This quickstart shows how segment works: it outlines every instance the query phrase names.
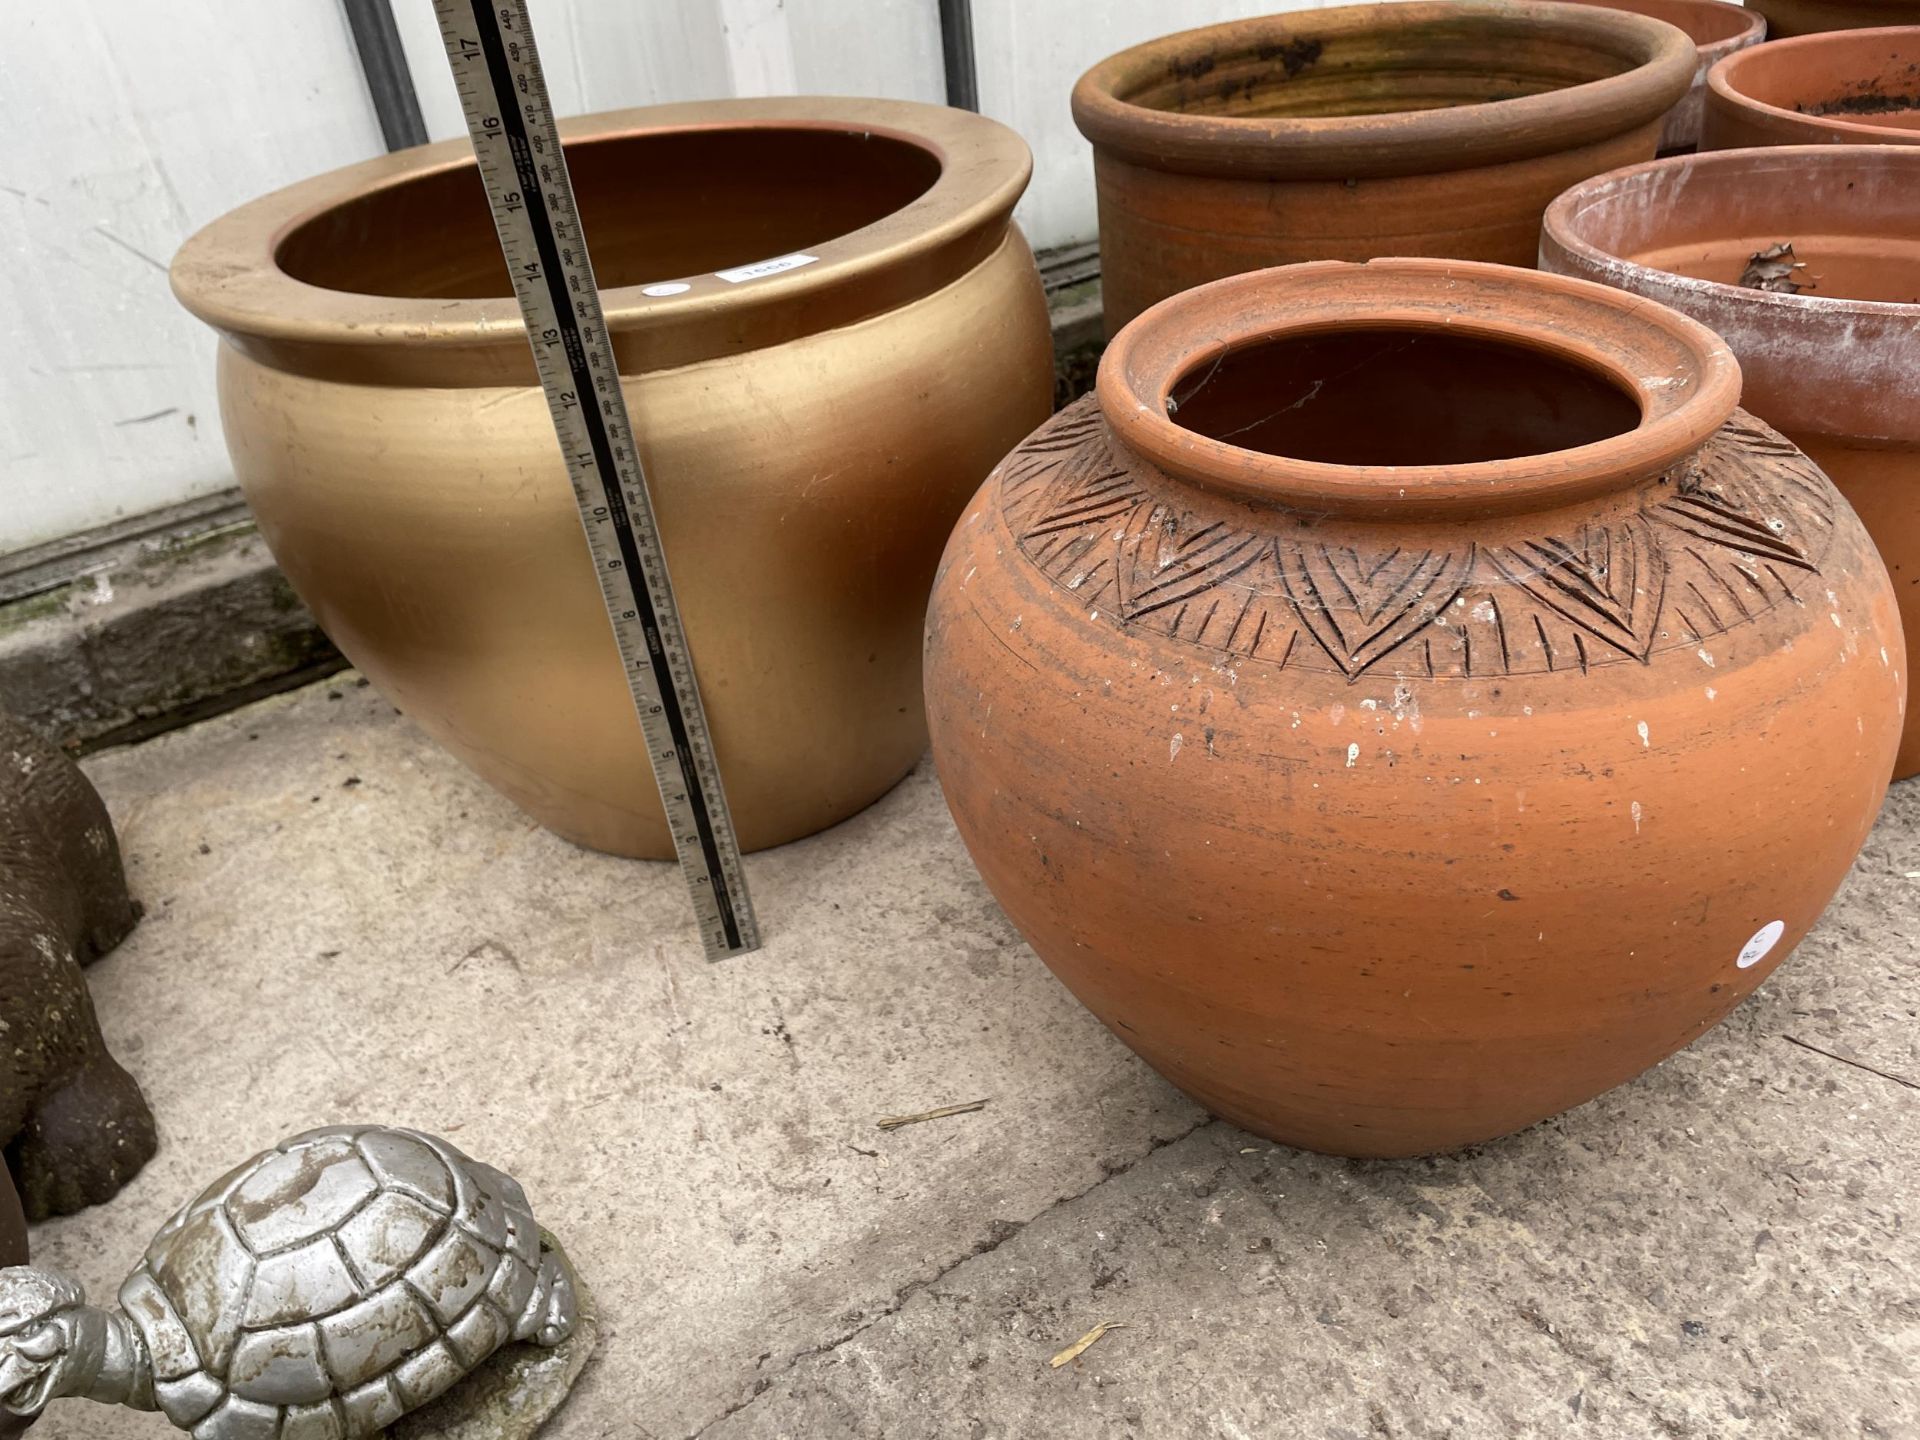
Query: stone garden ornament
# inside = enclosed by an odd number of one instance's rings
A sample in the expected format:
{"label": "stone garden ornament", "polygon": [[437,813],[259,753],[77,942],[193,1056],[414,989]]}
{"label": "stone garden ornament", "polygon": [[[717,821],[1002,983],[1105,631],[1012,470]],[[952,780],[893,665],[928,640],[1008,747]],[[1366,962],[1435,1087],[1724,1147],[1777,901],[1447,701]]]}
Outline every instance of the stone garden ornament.
{"label": "stone garden ornament", "polygon": [[142,912],[128,893],[111,819],[98,794],[70,759],[18,721],[0,711],[0,1036],[0,1140],[29,1220],[73,1212],[111,1198],[155,1152],[156,1136],[152,1115],[136,1083],[105,1048],[81,966],[113,949],[133,928]]}
{"label": "stone garden ornament", "polygon": [[[515,1341],[551,1348],[590,1345],[592,1336],[575,1337],[582,1314],[572,1271],[555,1244],[539,1230],[520,1184],[433,1136],[375,1126],[317,1129],[254,1157],[218,1180],[164,1225],[120,1290],[116,1312],[89,1306],[79,1284],[30,1266],[0,1270],[0,1410],[32,1416],[54,1399],[71,1396],[159,1412],[198,1440],[362,1440],[431,1403]],[[526,1424],[524,1393],[480,1430],[437,1420],[434,1433],[526,1435],[559,1403],[556,1395]],[[580,1368],[561,1366],[560,1394]]]}

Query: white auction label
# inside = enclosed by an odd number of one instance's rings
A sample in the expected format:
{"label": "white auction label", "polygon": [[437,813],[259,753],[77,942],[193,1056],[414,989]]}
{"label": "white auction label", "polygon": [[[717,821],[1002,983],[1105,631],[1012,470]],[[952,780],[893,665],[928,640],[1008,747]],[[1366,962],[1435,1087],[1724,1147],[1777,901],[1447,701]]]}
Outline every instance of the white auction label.
{"label": "white auction label", "polygon": [[1763,959],[1775,946],[1783,935],[1785,927],[1783,920],[1775,920],[1762,927],[1742,948],[1737,957],[1737,966],[1742,969],[1751,967]]}
{"label": "white auction label", "polygon": [[651,297],[667,297],[684,293],[691,289],[690,283],[682,282],[664,282],[643,286],[641,294]]}
{"label": "white auction label", "polygon": [[736,284],[789,271],[815,262],[818,257],[801,253],[793,253],[788,255],[714,272],[723,281]]}

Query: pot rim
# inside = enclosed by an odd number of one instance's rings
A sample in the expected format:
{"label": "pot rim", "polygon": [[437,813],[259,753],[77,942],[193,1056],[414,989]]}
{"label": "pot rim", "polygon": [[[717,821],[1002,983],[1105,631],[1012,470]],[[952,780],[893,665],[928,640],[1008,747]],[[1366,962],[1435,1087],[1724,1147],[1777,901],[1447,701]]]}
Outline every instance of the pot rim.
{"label": "pot rim", "polygon": [[[1742,388],[1739,365],[1726,343],[1700,323],[1641,297],[1588,281],[1484,262],[1389,258],[1365,262],[1317,261],[1228,277],[1163,300],[1128,324],[1109,345],[1095,382],[1100,408],[1119,442],[1165,472],[1240,500],[1310,512],[1387,520],[1463,518],[1551,508],[1607,494],[1662,475],[1697,450],[1733,414]],[[1345,465],[1295,459],[1237,447],[1183,427],[1171,418],[1167,405],[1177,384],[1211,359],[1286,335],[1362,328],[1415,329],[1469,336],[1540,351],[1611,381],[1640,404],[1642,420],[1630,430],[1573,448],[1496,461],[1421,466]]]}
{"label": "pot rim", "polygon": [[1758,313],[1774,312],[1783,324],[1909,318],[1920,325],[1920,303],[1766,291],[1670,272],[1603,249],[1580,233],[1581,218],[1597,205],[1612,202],[1637,189],[1658,185],[1665,176],[1690,175],[1703,170],[1751,171],[1760,174],[1775,167],[1790,175],[1804,165],[1909,167],[1915,184],[1920,186],[1920,148],[1895,144],[1805,144],[1713,151],[1656,159],[1595,176],[1567,188],[1544,212],[1542,231],[1543,253],[1549,243],[1595,270],[1655,277],[1671,292],[1750,306]]}
{"label": "pot rim", "polygon": [[[602,302],[623,374],[728,355],[852,322],[914,300],[964,273],[999,247],[1031,173],[1031,152],[1013,129],[974,113],[909,101],[827,97],[725,99],[628,108],[562,119],[562,141],[613,141],[650,133],[769,129],[867,133],[903,142],[933,155],[941,170],[925,193],[870,224],[807,248],[812,264],[733,285],[713,274],[653,277],[643,284],[601,287]],[[340,204],[475,164],[471,141],[465,135],[337,169],[245,203],[200,229],[183,244],[169,270],[174,293],[184,306],[244,352],[278,368],[385,383],[537,384],[518,305],[512,294],[481,298],[397,297],[327,289],[296,278],[281,267],[277,252],[290,233]],[[681,293],[649,297],[643,289],[666,282],[687,284]]]}
{"label": "pot rim", "polygon": [[[1765,15],[1757,9],[1729,0],[1661,0],[1664,4],[1699,15],[1714,15],[1741,22],[1739,28],[1730,34],[1709,40],[1696,40],[1695,44],[1701,55],[1722,54],[1753,44],[1764,38],[1767,22]],[[1631,0],[1563,0],[1563,2],[1606,8],[1624,9],[1628,13],[1646,15],[1650,18],[1661,18],[1632,6]]]}
{"label": "pot rim", "polygon": [[1735,108],[1760,113],[1807,130],[1842,135],[1859,144],[1887,144],[1889,134],[1911,134],[1915,132],[1830,115],[1812,115],[1766,102],[1734,87],[1743,67],[1752,63],[1772,63],[1777,58],[1789,58],[1813,48],[1838,48],[1860,44],[1869,51],[1900,36],[1920,44],[1920,26],[1908,25],[1824,31],[1778,39],[1725,56],[1708,71],[1707,87],[1720,101]]}
{"label": "pot rim", "polygon": [[[1689,91],[1698,69],[1698,47],[1680,28],[1645,16],[1588,5],[1568,6],[1541,0],[1409,0],[1286,13],[1186,30],[1120,51],[1086,71],[1071,92],[1075,124],[1096,148],[1140,166],[1176,173],[1230,177],[1350,179],[1464,169],[1524,159],[1591,144],[1655,123]],[[1379,34],[1437,25],[1486,32],[1494,38],[1547,35],[1562,41],[1575,40],[1632,64],[1619,74],[1534,95],[1450,107],[1339,117],[1239,117],[1187,115],[1134,104],[1118,97],[1149,77],[1159,79],[1180,56],[1229,40],[1236,50],[1300,40]]]}
{"label": "pot rim", "polygon": [[[1687,193],[1708,193],[1748,176],[1751,191],[1762,196],[1810,186],[1809,175],[1820,170],[1862,192],[1878,176],[1877,194],[1920,192],[1920,146],[1815,143],[1707,152],[1646,162],[1587,180],[1565,192],[1544,214],[1540,253],[1543,269],[1600,281],[1702,318],[1747,359],[1748,407],[1793,436],[1824,436],[1856,446],[1872,440],[1909,446],[1920,439],[1920,417],[1911,401],[1920,367],[1920,302],[1764,291],[1661,269],[1602,247],[1587,235],[1588,214],[1642,192],[1668,226]],[[1879,207],[1860,201],[1859,214],[1876,216]]]}

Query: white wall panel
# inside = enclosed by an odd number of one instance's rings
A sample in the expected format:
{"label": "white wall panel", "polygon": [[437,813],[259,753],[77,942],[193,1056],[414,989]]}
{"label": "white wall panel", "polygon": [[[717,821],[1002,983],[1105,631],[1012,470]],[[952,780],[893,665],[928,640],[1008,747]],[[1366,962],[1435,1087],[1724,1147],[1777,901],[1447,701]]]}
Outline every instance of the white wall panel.
{"label": "white wall panel", "polygon": [[795,57],[794,64],[799,93],[873,96],[944,104],[945,86],[937,0],[785,0]]}
{"label": "white wall panel", "polygon": [[[718,0],[533,0],[531,11],[554,110],[562,116],[622,107],[734,94],[726,32]],[[393,0],[393,9],[430,137],[442,139],[465,134],[465,125],[430,0]]]}
{"label": "white wall panel", "polygon": [[[841,94],[942,101],[944,92],[937,0],[535,0],[532,11],[554,107],[561,116],[674,101],[775,94]],[[430,134],[435,140],[464,133],[464,124],[429,0],[393,0],[396,17]]]}
{"label": "white wall panel", "polygon": [[[62,5],[15,5],[0,62],[0,118],[10,139],[0,157],[0,339],[0,554],[228,486],[232,482],[214,411],[210,334],[176,305],[166,287],[165,266],[187,233],[248,197],[381,151],[380,136],[338,0],[66,0]],[[937,0],[534,0],[556,108],[564,114],[740,93],[866,94],[941,102],[944,90]],[[1176,28],[1320,3],[1310,0],[973,0],[982,108],[1024,134],[1036,153],[1036,179],[1019,215],[1037,246],[1091,239],[1096,229],[1089,149],[1072,126],[1067,97],[1077,75],[1107,53]],[[430,134],[442,139],[464,131],[429,0],[392,0]]]}
{"label": "white wall panel", "polygon": [[1116,51],[1174,31],[1222,21],[1321,6],[1323,0],[1199,0],[1175,5],[1162,0],[972,0],[982,111],[1020,131],[1035,152],[1035,179],[1017,214],[1034,246],[1046,247],[1093,239],[1097,228],[1090,148],[1073,124],[1068,100],[1073,85],[1086,69]]}
{"label": "white wall panel", "polygon": [[213,336],[171,298],[165,268],[189,232],[248,198],[323,170],[380,153],[383,146],[344,19],[331,0],[157,4],[147,0],[66,0],[60,5],[11,5],[0,59],[0,118],[8,138],[0,159],[0,463],[0,554],[229,486],[233,481],[218,426],[213,383]]}

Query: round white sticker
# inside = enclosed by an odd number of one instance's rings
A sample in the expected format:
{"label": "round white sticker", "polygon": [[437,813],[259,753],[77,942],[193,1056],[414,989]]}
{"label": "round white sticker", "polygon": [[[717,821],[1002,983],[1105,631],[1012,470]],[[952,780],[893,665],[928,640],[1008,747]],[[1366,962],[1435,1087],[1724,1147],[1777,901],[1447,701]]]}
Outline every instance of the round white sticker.
{"label": "round white sticker", "polygon": [[642,288],[642,294],[651,297],[664,297],[676,295],[686,292],[691,288],[690,284],[683,282],[667,282],[649,285]]}
{"label": "round white sticker", "polygon": [[1773,949],[1783,935],[1785,927],[1783,920],[1774,920],[1761,928],[1740,950],[1736,963],[1739,968],[1748,968],[1758,963]]}

